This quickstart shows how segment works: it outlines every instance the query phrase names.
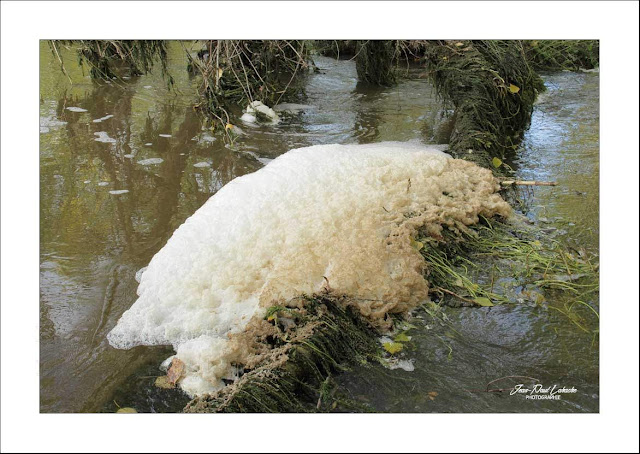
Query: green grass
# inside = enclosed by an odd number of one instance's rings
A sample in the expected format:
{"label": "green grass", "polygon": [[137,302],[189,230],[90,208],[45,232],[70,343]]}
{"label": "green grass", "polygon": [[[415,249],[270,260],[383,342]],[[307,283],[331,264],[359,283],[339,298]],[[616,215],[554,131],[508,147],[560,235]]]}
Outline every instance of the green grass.
{"label": "green grass", "polygon": [[598,264],[584,251],[570,251],[561,243],[545,236],[537,229],[524,223],[509,223],[503,220],[483,218],[481,222],[462,233],[445,232],[444,239],[439,241],[429,237],[418,237],[417,241],[425,246],[420,250],[427,263],[427,272],[425,277],[430,283],[432,295],[442,303],[457,305],[487,306],[520,303],[540,305],[563,314],[584,331],[592,333],[597,332],[598,312],[596,307],[599,288]]}

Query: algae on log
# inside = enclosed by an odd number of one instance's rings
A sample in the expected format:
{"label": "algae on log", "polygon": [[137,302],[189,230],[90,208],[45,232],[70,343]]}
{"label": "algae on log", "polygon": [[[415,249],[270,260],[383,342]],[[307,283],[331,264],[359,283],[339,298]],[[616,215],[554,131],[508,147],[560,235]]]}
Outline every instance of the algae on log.
{"label": "algae on log", "polygon": [[[349,297],[327,293],[299,297],[287,302],[287,306],[274,306],[267,314],[267,318],[238,336],[253,336],[255,354],[251,363],[246,366],[242,376],[213,395],[197,396],[183,410],[190,413],[228,412],[315,412],[322,409],[322,391],[333,372],[345,370],[349,364],[365,364],[379,355],[380,347],[376,340],[377,334],[364,320],[357,310],[350,307]],[[354,409],[359,406],[347,399],[333,398],[332,411],[339,403],[344,410]]]}
{"label": "algae on log", "polygon": [[356,62],[356,68],[359,81],[381,86],[389,86],[395,84],[396,80],[394,69],[394,63],[396,60],[396,42],[387,40],[370,40],[368,41],[358,41],[357,45]]}
{"label": "algae on log", "polygon": [[452,102],[455,108],[455,123],[451,134],[449,151],[455,156],[474,161],[491,168],[491,158],[497,156],[504,157],[507,152],[516,149],[521,140],[524,132],[529,126],[534,102],[538,92],[544,90],[543,82],[530,66],[525,56],[523,45],[520,41],[431,41],[423,43],[425,59],[435,86],[441,97]]}

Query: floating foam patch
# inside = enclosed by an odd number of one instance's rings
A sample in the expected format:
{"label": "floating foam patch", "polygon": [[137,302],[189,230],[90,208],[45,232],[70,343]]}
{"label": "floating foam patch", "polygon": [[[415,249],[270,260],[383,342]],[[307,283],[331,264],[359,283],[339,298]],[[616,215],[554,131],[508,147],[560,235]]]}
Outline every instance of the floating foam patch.
{"label": "floating foam patch", "polygon": [[66,109],[72,112],[82,113],[83,112],[87,112],[87,109],[84,109],[79,107],[75,107],[71,106],[72,107],[67,107]]}
{"label": "floating foam patch", "polygon": [[108,192],[113,195],[119,195],[124,194],[129,192],[129,190],[112,190]]}
{"label": "floating foam patch", "polygon": [[155,165],[160,164],[165,161],[161,158],[148,158],[150,159],[146,159],[138,161],[138,164],[143,165]]}
{"label": "floating foam patch", "polygon": [[110,114],[103,117],[96,119],[93,120],[94,123],[99,123],[103,121],[107,120],[114,117],[112,116],[115,116]]}
{"label": "floating foam patch", "polygon": [[137,300],[108,335],[111,345],[118,348],[131,348],[138,345],[172,345],[187,368],[179,386],[191,395],[214,392],[224,386],[223,379],[233,377],[233,364],[246,364],[249,349],[235,342],[251,320],[263,318],[268,307],[302,294],[313,294],[329,287],[337,292],[351,296],[361,314],[373,324],[382,324],[387,313],[405,312],[428,300],[429,285],[424,276],[425,262],[413,240],[419,228],[438,236],[443,225],[462,226],[476,223],[479,216],[508,215],[511,209],[497,193],[499,185],[490,171],[417,143],[386,142],[372,145],[323,145],[293,150],[277,158],[255,173],[237,178],[222,188],[177,230],[163,248],[157,253],[141,276]]}
{"label": "floating foam patch", "polygon": [[116,139],[109,137],[108,133],[104,131],[98,131],[100,132],[95,132],[94,135],[99,136],[93,140],[98,142],[109,143],[116,143]]}
{"label": "floating foam patch", "polygon": [[202,161],[204,162],[199,162],[192,165],[197,168],[201,168],[210,167],[211,165],[210,163],[206,162]]}

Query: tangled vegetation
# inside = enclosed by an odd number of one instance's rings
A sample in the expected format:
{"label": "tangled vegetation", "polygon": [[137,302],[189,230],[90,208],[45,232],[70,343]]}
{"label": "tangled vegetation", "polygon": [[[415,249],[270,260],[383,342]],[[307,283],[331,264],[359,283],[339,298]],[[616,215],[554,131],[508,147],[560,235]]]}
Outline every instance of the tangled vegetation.
{"label": "tangled vegetation", "polygon": [[292,97],[302,89],[295,81],[314,67],[310,54],[309,44],[303,40],[212,40],[204,42],[201,50],[194,56],[188,54],[190,72],[201,76],[202,80],[199,91],[200,102],[195,106],[206,115],[217,120],[223,126],[230,124],[230,113],[234,107],[242,106],[255,101],[260,101],[269,106],[276,104],[281,100]]}
{"label": "tangled vegetation", "polygon": [[[450,139],[450,151],[455,155],[472,159],[485,166],[489,165],[493,157],[504,157],[507,152],[516,149],[530,123],[534,102],[538,92],[544,89],[542,80],[532,69],[525,56],[523,45],[520,41],[441,41],[423,43],[425,61],[436,89],[443,98],[450,101],[455,108],[455,123]],[[468,156],[470,150],[477,155]]]}
{"label": "tangled vegetation", "polygon": [[160,63],[163,76],[167,79],[168,86],[173,85],[173,78],[167,71],[167,56],[166,41],[162,40],[74,40],[70,41],[52,40],[49,43],[53,53],[58,59],[64,72],[64,63],[60,55],[59,46],[65,46],[75,49],[78,59],[78,63],[82,66],[88,66],[90,75],[93,79],[108,80],[126,75],[130,77],[149,73],[156,63]]}
{"label": "tangled vegetation", "polygon": [[386,40],[370,40],[366,41],[358,41],[356,48],[356,68],[359,81],[381,86],[388,86],[393,85],[396,81],[396,76],[394,66],[397,60],[396,54],[397,50],[397,42]]}
{"label": "tangled vegetation", "polygon": [[326,293],[300,297],[287,302],[282,306],[273,306],[259,325],[238,335],[253,337],[255,354],[251,363],[241,372],[241,377],[215,394],[196,397],[185,408],[185,412],[299,412],[368,410],[363,406],[341,395],[331,382],[331,375],[337,372],[347,370],[351,364],[366,364],[381,354],[374,330],[367,325],[357,311],[350,308],[348,297]]}
{"label": "tangled vegetation", "polygon": [[[510,222],[498,219],[485,219],[463,232],[445,231],[442,240],[427,236],[418,238],[418,242],[426,246],[420,250],[427,263],[426,279],[430,281],[432,295],[440,299],[445,298],[453,304],[488,306],[507,303],[524,303],[541,304],[546,301],[545,292],[563,291],[570,295],[572,309],[586,309],[588,316],[597,315],[597,310],[587,302],[595,299],[599,290],[598,264],[592,262],[586,250],[572,251],[516,217]],[[576,323],[583,329],[589,332],[582,324]]]}
{"label": "tangled vegetation", "polygon": [[355,56],[357,52],[357,40],[317,40],[313,42],[313,47],[317,53],[321,55],[338,59],[343,58],[350,58]]}
{"label": "tangled vegetation", "polygon": [[527,60],[535,70],[565,70],[576,71],[582,69],[591,69],[599,67],[599,40],[530,40],[524,42],[524,49]]}

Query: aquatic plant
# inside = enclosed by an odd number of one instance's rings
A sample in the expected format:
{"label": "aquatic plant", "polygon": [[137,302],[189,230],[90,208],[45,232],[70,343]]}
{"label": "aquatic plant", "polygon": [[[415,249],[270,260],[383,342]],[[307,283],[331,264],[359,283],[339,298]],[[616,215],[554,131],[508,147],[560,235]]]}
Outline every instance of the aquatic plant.
{"label": "aquatic plant", "polygon": [[599,67],[599,40],[528,40],[523,42],[526,57],[531,66],[536,70],[567,70],[576,71],[580,69],[591,69]]}
{"label": "aquatic plant", "polygon": [[271,106],[300,92],[302,86],[294,82],[314,67],[310,54],[310,47],[306,41],[300,40],[210,40],[203,42],[202,49],[194,55],[187,53],[189,61],[188,70],[202,79],[199,89],[200,100],[195,107],[207,116],[214,119],[224,131],[228,130],[227,125],[231,124],[231,113],[235,109],[242,108],[256,100]]}
{"label": "aquatic plant", "polygon": [[185,408],[184,412],[295,412],[340,411],[372,411],[365,406],[343,396],[331,384],[331,375],[346,370],[353,364],[367,365],[377,361],[380,355],[380,347],[376,339],[377,333],[359,314],[353,303],[347,296],[325,293],[301,296],[287,302],[287,306],[275,306],[269,309],[265,318],[254,322],[254,326],[240,334],[244,343],[251,345],[254,352],[242,368],[237,379],[217,393],[195,397]]}
{"label": "aquatic plant", "polygon": [[53,53],[59,59],[63,71],[65,71],[64,66],[59,50],[59,46],[65,46],[76,50],[80,66],[88,65],[89,73],[93,79],[110,80],[123,75],[136,76],[149,73],[156,63],[160,63],[162,74],[166,79],[169,87],[173,85],[173,77],[167,72],[167,57],[166,42],[161,40],[50,40],[49,43]]}
{"label": "aquatic plant", "polygon": [[514,304],[521,303],[541,305],[563,313],[582,330],[589,333],[597,333],[598,312],[596,306],[599,284],[598,263],[585,251],[572,251],[558,241],[550,238],[517,214],[508,220],[483,218],[480,222],[461,231],[445,230],[441,238],[435,238],[430,235],[420,235],[416,241],[426,246],[420,249],[427,264],[426,278],[431,283],[430,294],[443,303],[454,305],[487,306],[509,303]]}
{"label": "aquatic plant", "polygon": [[397,60],[397,42],[388,40],[369,40],[365,41],[358,41],[356,48],[356,68],[359,81],[375,85],[384,86],[389,86],[395,84],[396,80],[394,65]]}
{"label": "aquatic plant", "polygon": [[407,44],[414,52],[422,53],[431,78],[440,96],[453,104],[455,121],[449,142],[449,151],[455,156],[471,160],[491,168],[493,157],[504,158],[507,152],[516,149],[529,125],[534,102],[538,92],[544,89],[542,81],[531,67],[525,55],[523,43],[519,41],[497,41],[489,40],[479,41],[414,41]]}

